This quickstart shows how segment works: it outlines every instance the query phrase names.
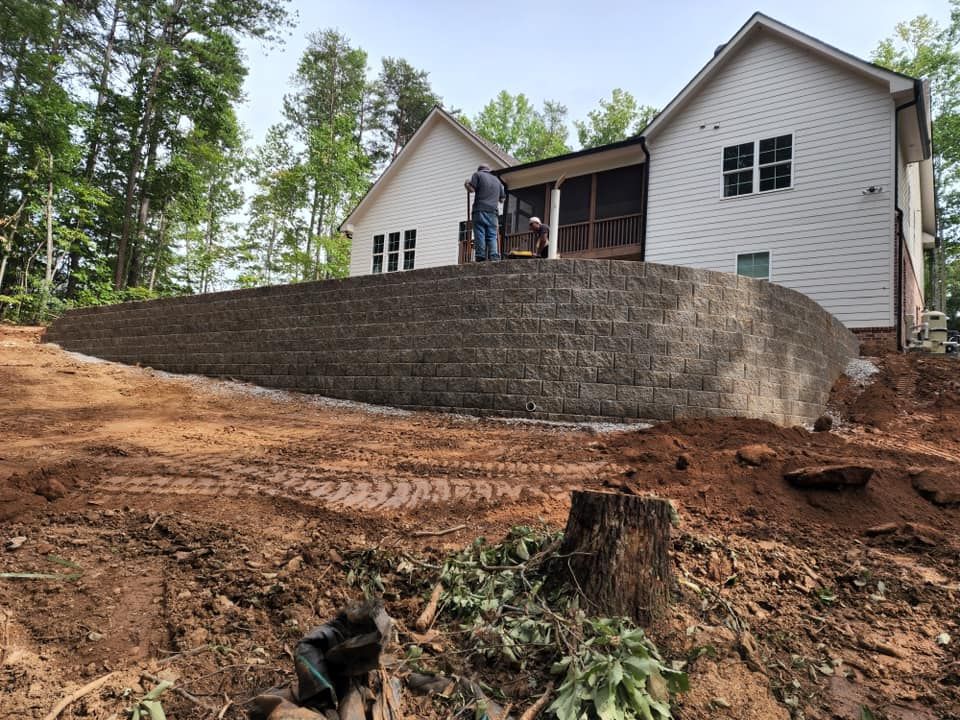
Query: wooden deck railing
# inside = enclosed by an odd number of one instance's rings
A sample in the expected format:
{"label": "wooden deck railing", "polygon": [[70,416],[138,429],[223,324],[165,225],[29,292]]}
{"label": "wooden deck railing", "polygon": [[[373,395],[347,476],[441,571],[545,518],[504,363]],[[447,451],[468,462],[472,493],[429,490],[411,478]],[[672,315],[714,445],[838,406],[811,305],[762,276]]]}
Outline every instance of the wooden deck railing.
{"label": "wooden deck railing", "polygon": [[[559,226],[559,252],[560,256],[573,255],[589,257],[592,251],[631,246],[639,247],[642,242],[642,214],[631,214],[589,222],[589,221]],[[534,250],[535,234],[530,232],[512,233],[506,237],[504,255],[511,250]]]}
{"label": "wooden deck railing", "polygon": [[471,262],[473,258],[472,223],[470,220],[465,223],[465,229],[460,233],[458,257],[458,264],[465,264]]}
{"label": "wooden deck railing", "polygon": [[639,245],[642,241],[642,216],[638,214],[633,214],[595,221],[591,247],[598,249],[616,247],[627,245]]}
{"label": "wooden deck railing", "polygon": [[578,223],[560,226],[558,235],[559,241],[558,251],[561,256],[576,253],[586,252],[590,246],[590,222]]}
{"label": "wooden deck railing", "polygon": [[505,255],[514,250],[521,251],[534,251],[535,233],[531,232],[522,232],[518,233],[508,234],[505,238],[503,242],[502,254]]}
{"label": "wooden deck railing", "polygon": [[[631,246],[638,247],[642,244],[643,223],[641,214],[633,214],[599,220],[593,223],[585,222],[561,225],[559,229],[559,255],[590,257],[592,251]],[[534,252],[536,235],[532,232],[521,232],[501,236],[501,255],[505,257],[511,250],[517,250]],[[472,229],[468,223],[466,231],[467,240],[461,239],[459,245],[458,263],[462,264],[472,261]]]}

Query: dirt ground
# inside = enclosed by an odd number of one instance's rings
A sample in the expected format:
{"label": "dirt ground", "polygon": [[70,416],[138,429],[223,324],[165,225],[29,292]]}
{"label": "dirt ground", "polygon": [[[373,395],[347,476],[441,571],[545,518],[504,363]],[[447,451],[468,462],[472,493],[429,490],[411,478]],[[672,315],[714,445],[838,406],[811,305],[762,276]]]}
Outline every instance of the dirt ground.
{"label": "dirt ground", "polygon": [[[682,521],[672,540],[678,588],[668,619],[651,634],[668,659],[686,661],[692,690],[676,699],[675,718],[816,718],[914,720],[960,717],[960,361],[892,355],[875,361],[881,371],[867,380],[842,378],[835,389],[830,433],[740,419],[665,423],[648,429],[558,426],[396,411],[163,373],[83,358],[40,343],[40,329],[0,326],[0,545],[0,572],[56,575],[45,579],[0,577],[0,718],[44,718],[62,696],[112,671],[103,686],[69,705],[61,718],[118,718],[161,677],[175,679],[178,690],[162,698],[168,716],[176,718],[244,718],[253,694],[292,677],[291,649],[306,630],[327,621],[375,578],[404,643],[434,581],[440,558],[482,536],[497,539],[515,524],[564,525],[570,489],[628,485],[675,501]],[[783,479],[784,469],[835,462],[867,463],[877,471],[864,489],[797,490]],[[436,667],[468,672],[489,683],[491,668],[467,665],[451,640],[427,649]],[[537,675],[498,688],[519,710],[543,691]],[[449,717],[450,706],[407,697],[407,717]],[[754,444],[766,445],[750,465],[737,450]],[[463,525],[440,537],[416,535]]]}

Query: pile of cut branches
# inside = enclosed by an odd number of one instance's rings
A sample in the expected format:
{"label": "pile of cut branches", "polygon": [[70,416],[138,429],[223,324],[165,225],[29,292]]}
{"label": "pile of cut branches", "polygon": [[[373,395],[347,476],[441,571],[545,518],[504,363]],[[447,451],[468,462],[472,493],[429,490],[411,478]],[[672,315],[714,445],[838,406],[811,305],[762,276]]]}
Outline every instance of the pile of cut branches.
{"label": "pile of cut branches", "polygon": [[440,617],[458,625],[465,638],[462,643],[478,658],[516,670],[534,672],[536,668],[551,668],[552,673],[563,676],[549,710],[560,720],[670,720],[670,694],[688,689],[687,675],[677,667],[666,664],[644,631],[624,618],[590,617],[584,606],[586,601],[573,585],[559,581],[565,563],[559,552],[561,535],[518,525],[500,544],[489,544],[482,538],[445,561],[441,572]]}

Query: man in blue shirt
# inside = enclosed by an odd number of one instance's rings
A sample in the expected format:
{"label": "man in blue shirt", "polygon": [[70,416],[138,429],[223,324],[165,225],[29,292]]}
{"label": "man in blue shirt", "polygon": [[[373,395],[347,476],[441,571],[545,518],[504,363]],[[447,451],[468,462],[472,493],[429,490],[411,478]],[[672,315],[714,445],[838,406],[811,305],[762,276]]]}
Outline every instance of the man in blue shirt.
{"label": "man in blue shirt", "polygon": [[499,179],[490,172],[489,165],[480,165],[477,170],[465,184],[466,188],[475,195],[471,218],[473,225],[475,244],[475,262],[500,260],[497,238],[498,232],[498,203],[505,201],[505,189]]}

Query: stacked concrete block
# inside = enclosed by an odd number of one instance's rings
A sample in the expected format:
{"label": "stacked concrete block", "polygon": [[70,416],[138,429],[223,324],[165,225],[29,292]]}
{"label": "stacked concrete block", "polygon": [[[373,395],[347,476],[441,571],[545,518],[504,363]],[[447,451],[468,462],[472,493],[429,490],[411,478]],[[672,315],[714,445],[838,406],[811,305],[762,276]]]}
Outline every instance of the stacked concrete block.
{"label": "stacked concrete block", "polygon": [[266,386],[402,407],[557,420],[664,420],[731,415],[765,418],[783,424],[806,423],[822,413],[831,385],[857,350],[857,340],[843,325],[805,295],[770,283],[709,271],[626,261],[578,260],[522,260],[466,265],[81,309],[67,313],[47,330],[47,340],[79,353],[173,372],[232,378]]}

